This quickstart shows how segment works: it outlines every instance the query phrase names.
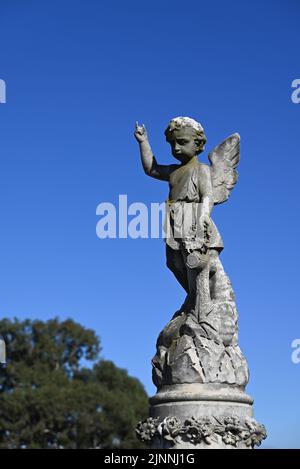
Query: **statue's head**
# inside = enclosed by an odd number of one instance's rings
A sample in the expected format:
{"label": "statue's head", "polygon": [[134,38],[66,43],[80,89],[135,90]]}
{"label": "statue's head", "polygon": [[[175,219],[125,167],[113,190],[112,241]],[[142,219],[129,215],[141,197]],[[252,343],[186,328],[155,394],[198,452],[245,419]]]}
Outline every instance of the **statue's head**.
{"label": "statue's head", "polygon": [[165,132],[166,139],[170,144],[172,148],[172,153],[174,157],[183,163],[185,163],[195,156],[203,151],[206,141],[204,130],[200,123],[189,117],[176,117],[170,121]]}

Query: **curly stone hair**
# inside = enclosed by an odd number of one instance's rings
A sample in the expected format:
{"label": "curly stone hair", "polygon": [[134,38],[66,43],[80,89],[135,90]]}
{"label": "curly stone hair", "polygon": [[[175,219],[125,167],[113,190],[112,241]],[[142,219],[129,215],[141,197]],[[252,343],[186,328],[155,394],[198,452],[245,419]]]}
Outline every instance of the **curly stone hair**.
{"label": "curly stone hair", "polygon": [[174,130],[179,129],[185,127],[190,127],[194,130],[196,138],[199,146],[199,150],[197,154],[202,152],[204,150],[205,144],[207,140],[205,135],[204,130],[201,124],[193,119],[188,117],[184,117],[180,116],[172,119],[169,123],[165,131],[166,140],[170,143],[171,137]]}

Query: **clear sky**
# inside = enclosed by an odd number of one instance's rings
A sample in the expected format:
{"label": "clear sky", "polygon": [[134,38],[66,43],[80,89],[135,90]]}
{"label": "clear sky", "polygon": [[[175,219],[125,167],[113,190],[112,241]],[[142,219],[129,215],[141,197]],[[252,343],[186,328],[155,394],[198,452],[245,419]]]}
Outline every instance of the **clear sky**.
{"label": "clear sky", "polygon": [[239,132],[242,139],[239,181],[228,203],[215,208],[213,216],[225,243],[222,261],[235,289],[239,314],[240,345],[249,362],[251,377],[247,390],[255,399],[255,416],[268,428],[269,436],[264,447],[300,447],[299,410],[300,365],[292,362],[291,342],[300,336],[299,259],[299,141],[300,105],[291,101],[291,82],[299,77],[300,2],[295,0],[210,1],[192,0],[188,2],[155,0],[148,1],[44,0],[0,0],[0,78],[7,83],[7,103],[0,105],[0,208],[1,212],[0,273],[0,317],[42,319],[70,317],[87,327],[95,329],[102,341],[103,355],[141,380],[150,395],[156,391],[151,381],[151,358],[154,354],[157,335],[183,301],[184,292],[165,266],[164,243],[158,239],[122,239],[100,240],[96,235],[96,206],[102,202],[117,203],[119,194],[127,194],[129,202],[162,202],[167,197],[167,184],[145,176],[141,168],[137,143],[132,136],[136,119],[146,124],[154,153],[162,164],[174,162],[163,134],[170,118],[180,115],[191,116],[203,124],[208,140],[205,154],[233,132]]}

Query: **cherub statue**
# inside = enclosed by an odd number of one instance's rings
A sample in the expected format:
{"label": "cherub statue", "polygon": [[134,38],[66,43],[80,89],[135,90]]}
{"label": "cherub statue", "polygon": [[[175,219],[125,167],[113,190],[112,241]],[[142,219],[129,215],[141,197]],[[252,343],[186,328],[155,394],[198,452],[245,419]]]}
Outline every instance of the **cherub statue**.
{"label": "cherub statue", "polygon": [[[223,242],[218,230],[210,215],[215,204],[221,204],[227,200],[237,180],[237,167],[240,155],[240,136],[236,133],[232,135],[214,149],[209,155],[210,166],[198,161],[198,155],[204,151],[206,138],[202,125],[189,117],[177,117],[171,120],[165,132],[166,139],[170,144],[173,155],[181,164],[162,165],[158,164],[151,150],[145,126],[140,126],[136,122],[135,137],[139,144],[142,164],[146,174],[157,179],[169,182],[169,196],[166,206],[166,220],[165,224],[167,265],[187,293],[185,302],[158,338],[158,352],[153,362],[154,368],[154,381],[159,387],[164,381],[165,356],[168,352],[167,366],[174,360],[174,346],[171,357],[169,349],[174,340],[184,336],[207,338],[217,343],[222,341],[223,347],[237,346],[237,315],[232,287],[219,259],[219,255],[223,248]],[[210,380],[205,372],[201,379]],[[170,371],[167,374],[170,380]]]}
{"label": "cherub statue", "polygon": [[196,279],[197,271],[189,267],[186,263],[189,254],[195,251],[208,255],[210,259],[210,291],[212,299],[218,292],[218,277],[223,275],[222,267],[218,260],[218,256],[223,248],[223,241],[214,223],[210,217],[214,205],[226,202],[237,180],[236,168],[239,161],[240,138],[237,133],[229,137],[209,154],[210,166],[198,161],[197,155],[203,152],[206,140],[203,128],[199,122],[187,117],[177,117],[170,122],[165,132],[166,139],[170,143],[173,155],[182,164],[162,165],[157,164],[149,143],[145,126],[136,126],[135,136],[139,143],[142,162],[145,173],[152,177],[169,182],[170,190],[168,198],[165,230],[167,235],[166,242],[166,249],[167,265],[188,294],[190,306],[195,299]]}

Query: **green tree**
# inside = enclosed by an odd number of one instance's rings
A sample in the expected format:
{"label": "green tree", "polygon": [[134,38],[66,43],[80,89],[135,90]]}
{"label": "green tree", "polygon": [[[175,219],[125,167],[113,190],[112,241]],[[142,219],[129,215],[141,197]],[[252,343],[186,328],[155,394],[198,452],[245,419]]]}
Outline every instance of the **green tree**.
{"label": "green tree", "polygon": [[[134,429],[137,422],[147,416],[148,405],[147,396],[141,383],[136,379],[129,376],[126,371],[118,368],[111,362],[99,358],[100,350],[99,340],[93,331],[85,328],[71,320],[60,322],[57,318],[47,322],[26,320],[21,322],[17,320],[0,320],[0,335],[6,341],[8,364],[0,370],[0,448],[142,448],[141,443],[136,439]],[[90,368],[81,366],[83,361],[92,363]]]}

